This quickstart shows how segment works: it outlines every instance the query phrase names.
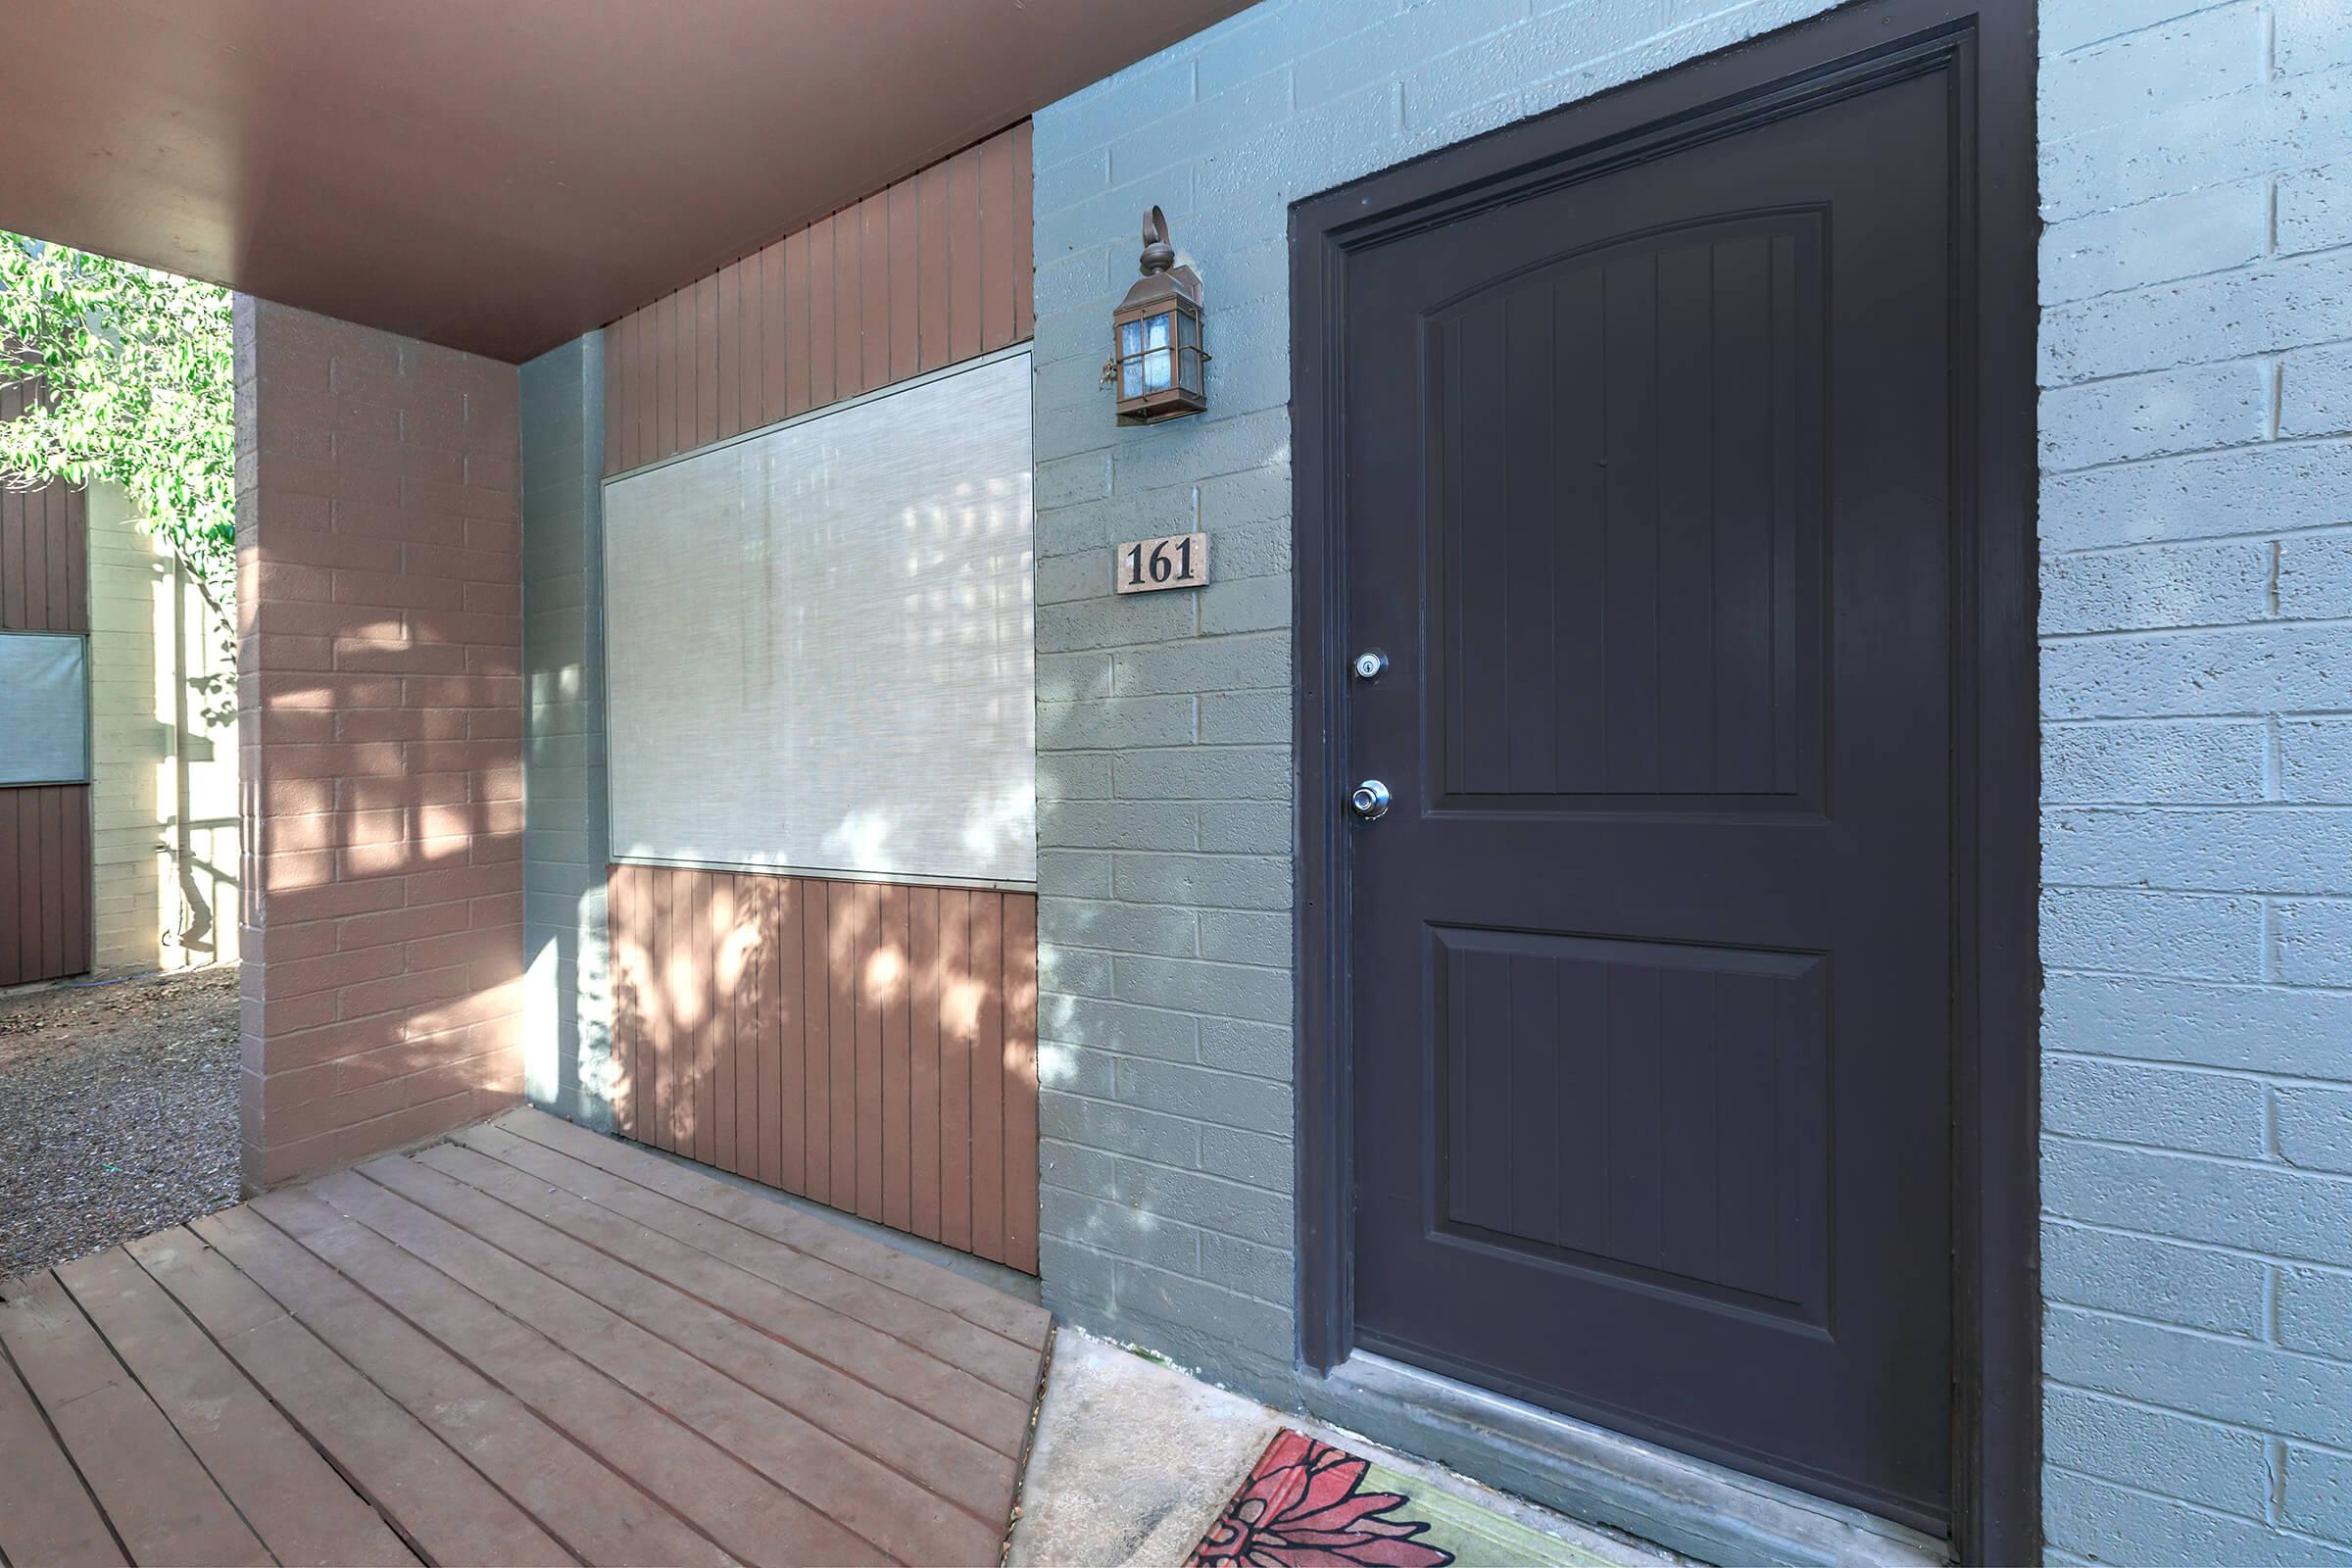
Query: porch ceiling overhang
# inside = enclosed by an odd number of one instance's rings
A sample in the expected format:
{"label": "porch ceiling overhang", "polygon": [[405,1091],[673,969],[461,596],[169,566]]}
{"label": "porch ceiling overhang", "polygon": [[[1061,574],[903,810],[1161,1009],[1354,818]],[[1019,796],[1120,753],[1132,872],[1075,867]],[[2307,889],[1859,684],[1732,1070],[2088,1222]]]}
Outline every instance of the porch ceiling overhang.
{"label": "porch ceiling overhang", "polygon": [[286,304],[514,362],[592,328],[1232,13],[1248,0],[12,0],[0,9],[0,57],[15,61],[0,172],[0,226],[217,281]]}

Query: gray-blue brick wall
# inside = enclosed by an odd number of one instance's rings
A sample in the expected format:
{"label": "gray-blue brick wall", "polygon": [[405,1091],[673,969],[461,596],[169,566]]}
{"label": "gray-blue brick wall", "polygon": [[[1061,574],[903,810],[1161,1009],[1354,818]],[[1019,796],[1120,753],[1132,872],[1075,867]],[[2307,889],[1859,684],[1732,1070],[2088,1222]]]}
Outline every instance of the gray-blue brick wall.
{"label": "gray-blue brick wall", "polygon": [[[1288,208],[1297,199],[1811,16],[1828,0],[1270,0],[1043,111],[1036,118],[1036,506],[1040,813],[1042,1236],[1045,1293],[1062,1314],[1289,1404],[1297,1401],[1293,1181],[1293,840]],[[1112,306],[1134,277],[1142,214],[1155,203],[1167,211],[1180,254],[1200,270],[1207,298],[1211,412],[1149,430],[1119,430],[1099,381]],[[1110,545],[1198,527],[1213,533],[1212,581],[1202,592],[1120,597],[1111,591]]]}
{"label": "gray-blue brick wall", "polygon": [[2045,1531],[2054,1559],[2352,1562],[2352,751],[2342,744],[2352,698],[2352,11],[2333,0],[2077,0],[2042,7],[2040,97],[2042,565],[2044,1080]]}
{"label": "gray-blue brick wall", "polygon": [[601,486],[604,465],[603,334],[591,333],[528,363],[520,369],[525,803],[524,834],[525,1091],[532,1103],[602,1130],[611,1125],[605,891],[608,835],[604,758],[601,549]]}
{"label": "gray-blue brick wall", "polygon": [[[2042,713],[2044,724],[2046,1523],[2053,1558],[2352,1561],[2352,10],[2333,0],[2055,0],[2040,7]],[[1037,117],[1037,398],[1046,1287],[1060,1311],[1279,1399],[1295,1388],[1291,1252],[1290,745],[1287,205],[1300,196],[1813,14],[1820,3],[1722,6],[1702,0],[1274,0],[1055,105]],[[1109,307],[1132,274],[1138,217],[1160,203],[1209,292],[1212,414],[1183,425],[1120,432],[1096,385]],[[1200,526],[1216,533],[1216,583],[1205,593],[1120,604],[1108,590],[1108,544]]]}

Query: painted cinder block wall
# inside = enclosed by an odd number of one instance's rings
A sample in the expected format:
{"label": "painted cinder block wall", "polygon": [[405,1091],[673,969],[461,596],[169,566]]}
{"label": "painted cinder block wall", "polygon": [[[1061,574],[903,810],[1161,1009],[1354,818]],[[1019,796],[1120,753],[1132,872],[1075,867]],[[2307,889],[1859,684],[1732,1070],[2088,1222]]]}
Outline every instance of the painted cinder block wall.
{"label": "painted cinder block wall", "polygon": [[[1293,1180],[1293,726],[1288,206],[1295,201],[1459,140],[1721,49],[1827,9],[1824,0],[1643,3],[1585,0],[1269,0],[1037,114],[1036,506],[1041,966],[1042,1273],[1048,1301],[1072,1322],[1133,1341],[1282,1403],[1311,1396],[1297,1385]],[[1135,275],[1141,215],[1155,203],[1167,211],[1180,256],[1201,270],[1208,311],[1210,412],[1173,425],[1122,431],[1099,383],[1111,309]],[[1120,599],[1112,592],[1107,550],[1118,540],[1198,529],[1213,534],[1211,584],[1202,591]]]}
{"label": "painted cinder block wall", "polygon": [[194,578],[177,565],[168,544],[140,524],[122,486],[102,480],[89,488],[86,505],[89,568],[93,962],[98,966],[186,967],[238,958],[237,753],[232,635]]}
{"label": "painted cinder block wall", "polygon": [[[2041,8],[2043,603],[2047,1532],[2053,1557],[2273,1561],[2352,1559],[2352,16],[2330,0],[2068,0]],[[1294,1374],[1292,845],[1287,204],[1377,169],[1804,18],[1824,6],[1271,0],[1037,115],[1037,484],[1045,1293],[1062,1314],[1280,1400],[1304,1394]],[[1177,426],[1121,432],[1096,386],[1109,308],[1132,275],[1139,215],[1163,204],[1210,301],[1212,413]],[[1115,540],[1200,527],[1215,533],[1216,581],[1204,593],[1118,603],[1103,562]]]}
{"label": "painted cinder block wall", "polygon": [[612,1129],[612,1022],[606,897],[609,833],[605,760],[602,613],[602,477],[605,468],[604,332],[592,332],[522,366],[519,374],[522,473],[522,583],[526,794],[522,836],[524,889],[525,1093],[533,1104],[604,1132]]}
{"label": "painted cinder block wall", "polygon": [[511,1105],[520,1093],[522,815],[517,378],[514,367],[243,296],[235,302],[240,791],[243,833],[243,1158],[246,1183],[262,1187],[447,1130]]}
{"label": "painted cinder block wall", "polygon": [[2041,9],[2041,666],[2044,732],[2045,1532],[2054,1560],[2352,1561],[2352,12],[2334,0],[2073,0]]}

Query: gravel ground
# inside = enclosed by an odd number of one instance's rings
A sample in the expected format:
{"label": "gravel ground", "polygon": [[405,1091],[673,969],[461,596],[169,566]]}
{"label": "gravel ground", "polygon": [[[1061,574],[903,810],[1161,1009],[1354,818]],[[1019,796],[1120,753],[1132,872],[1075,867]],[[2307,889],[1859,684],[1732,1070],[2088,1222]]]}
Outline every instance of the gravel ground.
{"label": "gravel ground", "polygon": [[233,1203],[239,1194],[239,1065],[237,970],[223,966],[0,994],[0,1278],[61,1262]]}

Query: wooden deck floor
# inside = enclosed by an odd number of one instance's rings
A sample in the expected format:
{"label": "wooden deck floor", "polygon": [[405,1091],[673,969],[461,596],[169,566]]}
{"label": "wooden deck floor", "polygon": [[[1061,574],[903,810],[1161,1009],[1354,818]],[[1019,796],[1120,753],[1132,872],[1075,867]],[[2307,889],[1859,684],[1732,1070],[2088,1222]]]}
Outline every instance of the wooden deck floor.
{"label": "wooden deck floor", "polygon": [[1043,1365],[1049,1319],[1041,1309],[823,1220],[543,1115],[522,1110],[427,1149],[310,1182],[6,1287],[0,1321],[0,1557],[15,1568],[73,1563],[998,1563]]}

